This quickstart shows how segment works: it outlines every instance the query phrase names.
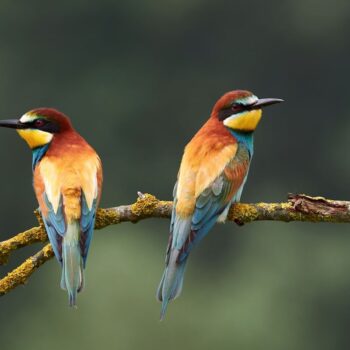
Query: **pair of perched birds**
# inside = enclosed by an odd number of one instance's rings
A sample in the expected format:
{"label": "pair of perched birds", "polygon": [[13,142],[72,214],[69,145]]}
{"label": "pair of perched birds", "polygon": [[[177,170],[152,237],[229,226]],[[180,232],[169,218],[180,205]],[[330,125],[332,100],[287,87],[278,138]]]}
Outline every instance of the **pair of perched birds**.
{"label": "pair of perched birds", "polygon": [[[216,222],[225,221],[231,204],[239,201],[246,181],[253,152],[253,133],[262,117],[262,108],[283,101],[275,98],[259,99],[249,91],[237,90],[224,94],[215,104],[210,117],[185,148],[174,192],[174,202],[170,227],[170,234],[166,257],[166,267],[157,292],[157,297],[162,303],[161,318],[163,318],[169,301],[177,297],[181,292],[185,268],[188,256],[194,246],[206,235]],[[55,109],[47,108],[39,108],[28,112],[19,119],[0,121],[0,126],[16,129],[19,134],[28,144],[32,151],[33,185],[47,233],[56,257],[62,267],[61,287],[67,291],[70,305],[75,307],[77,294],[84,288],[84,270],[93,233],[96,211],[100,200],[102,184],[102,167],[100,158],[94,150],[74,129],[68,117]]]}

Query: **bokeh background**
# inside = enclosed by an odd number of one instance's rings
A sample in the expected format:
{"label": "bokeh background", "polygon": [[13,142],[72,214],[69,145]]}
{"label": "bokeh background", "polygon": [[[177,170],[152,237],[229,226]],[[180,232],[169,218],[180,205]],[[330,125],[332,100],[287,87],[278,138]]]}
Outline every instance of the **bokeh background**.
{"label": "bokeh background", "polygon": [[[350,199],[349,178],[350,171],[349,148],[350,3],[344,0],[228,1],[221,0],[73,1],[2,1],[0,5],[0,114],[2,119],[20,116],[29,109],[42,106],[55,107],[70,115],[76,128],[98,151],[103,161],[105,174],[103,207],[132,203],[138,191],[151,193],[162,199],[170,199],[184,145],[208,117],[214,102],[226,91],[239,88],[253,90],[259,97],[284,97],[285,103],[267,110],[256,134],[254,159],[243,197],[246,202],[285,200],[288,192],[303,193],[341,199]],[[190,258],[182,297],[170,305],[165,322],[158,322],[160,306],[155,299],[155,291],[162,273],[169,220],[154,219],[133,225],[127,223],[96,232],[88,262],[86,291],[78,296],[79,310],[68,309],[66,294],[59,289],[60,270],[54,259],[35,273],[25,287],[20,287],[0,299],[0,345],[2,349],[130,349],[269,349],[350,349],[350,227],[345,225],[262,222],[239,227],[231,223],[217,226]],[[31,155],[25,144],[13,131],[2,129],[0,134],[1,186],[0,238],[4,239],[37,223],[31,211],[37,207],[31,185]],[[41,247],[37,245],[16,253],[1,271],[1,276]]]}

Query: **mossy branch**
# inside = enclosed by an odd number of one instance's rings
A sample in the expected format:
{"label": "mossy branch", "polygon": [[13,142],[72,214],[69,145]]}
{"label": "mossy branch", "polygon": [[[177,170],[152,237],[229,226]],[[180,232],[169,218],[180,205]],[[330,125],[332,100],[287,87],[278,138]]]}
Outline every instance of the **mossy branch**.
{"label": "mossy branch", "polygon": [[[237,203],[231,207],[228,217],[228,221],[232,221],[240,225],[251,222],[264,220],[288,222],[292,221],[315,222],[346,223],[350,223],[350,202],[346,201],[331,200],[320,197],[312,197],[304,195],[289,195],[287,202],[277,203],[265,203],[249,204]],[[105,209],[98,209],[96,217],[95,229],[101,229],[107,226],[127,222],[135,223],[141,220],[149,218],[170,218],[172,209],[172,202],[168,201],[159,201],[154,195],[138,193],[139,197],[134,204]],[[36,254],[23,262],[23,263],[0,280],[0,296],[5,294],[12,290],[19,285],[26,283],[28,279],[34,271],[47,261],[53,257],[53,252],[50,244],[48,244]],[[39,226],[34,227],[0,243],[0,265],[5,264],[8,260],[11,253],[16,250],[34,243],[45,242],[48,240],[44,226],[40,216],[38,212],[35,212],[39,222]]]}
{"label": "mossy branch", "polygon": [[0,296],[6,294],[21,284],[25,284],[34,271],[47,261],[52,258],[54,254],[50,244],[47,244],[46,246],[34,255],[25,260],[24,262],[0,280]]}

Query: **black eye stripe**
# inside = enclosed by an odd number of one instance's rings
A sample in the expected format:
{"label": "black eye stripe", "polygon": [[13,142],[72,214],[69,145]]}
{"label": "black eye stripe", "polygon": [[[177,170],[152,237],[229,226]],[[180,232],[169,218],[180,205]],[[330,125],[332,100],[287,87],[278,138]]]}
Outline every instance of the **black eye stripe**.
{"label": "black eye stripe", "polygon": [[220,121],[222,121],[234,114],[236,114],[240,113],[244,111],[249,111],[253,109],[254,109],[254,104],[245,105],[241,103],[233,103],[231,106],[224,108],[223,109],[219,111],[218,117]]}
{"label": "black eye stripe", "polygon": [[59,132],[60,129],[58,124],[54,121],[49,120],[44,118],[39,118],[24,124],[27,125],[27,127],[52,133],[56,133]]}
{"label": "black eye stripe", "polygon": [[38,119],[34,121],[33,120],[33,125],[36,127],[42,127],[47,124],[47,121],[43,119]]}
{"label": "black eye stripe", "polygon": [[228,109],[223,109],[219,111],[218,117],[220,121],[223,121],[224,120],[233,114],[235,113],[233,113],[231,108],[226,108]]}
{"label": "black eye stripe", "polygon": [[44,119],[36,119],[34,120],[25,122],[24,124],[28,126],[28,127],[33,126],[33,127],[40,126],[46,124],[46,120]]}
{"label": "black eye stripe", "polygon": [[249,109],[249,106],[245,106],[242,104],[236,104],[236,103],[231,106],[223,109],[219,111],[219,120],[222,121],[234,114],[236,114],[244,111]]}
{"label": "black eye stripe", "polygon": [[246,107],[248,106],[246,106],[242,104],[234,103],[231,108],[231,109],[233,113],[237,113],[242,111],[248,108]]}

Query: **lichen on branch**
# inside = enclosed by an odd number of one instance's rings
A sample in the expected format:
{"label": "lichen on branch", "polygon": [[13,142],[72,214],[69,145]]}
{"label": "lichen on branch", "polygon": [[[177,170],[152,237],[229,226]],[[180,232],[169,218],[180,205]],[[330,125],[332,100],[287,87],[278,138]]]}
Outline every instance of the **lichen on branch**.
{"label": "lichen on branch", "polygon": [[21,284],[25,284],[34,271],[47,261],[53,257],[54,255],[52,248],[50,244],[48,244],[42,249],[34,255],[25,260],[22,264],[9,273],[8,272],[7,276],[0,280],[0,296],[6,294]]}
{"label": "lichen on branch", "polygon": [[[235,222],[239,225],[263,220],[289,222],[294,221],[313,222],[350,223],[350,202],[326,199],[322,197],[312,197],[305,195],[294,195],[290,194],[287,202],[277,203],[259,203],[253,204],[235,203],[230,209],[227,220]],[[96,216],[95,229],[99,229],[124,222],[130,222],[134,223],[149,218],[170,218],[172,209],[172,202],[158,200],[154,195],[138,193],[137,201],[133,204],[104,209],[98,209]],[[26,283],[31,274],[44,263],[53,257],[53,253],[50,243],[36,254],[30,257],[0,280],[0,296],[5,294],[22,284]],[[0,266],[8,261],[11,253],[23,247],[40,242],[44,242],[48,240],[42,220],[37,210],[35,213],[40,225],[20,233],[7,240],[0,242]]]}

